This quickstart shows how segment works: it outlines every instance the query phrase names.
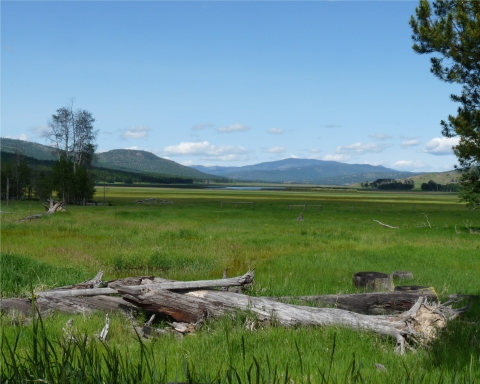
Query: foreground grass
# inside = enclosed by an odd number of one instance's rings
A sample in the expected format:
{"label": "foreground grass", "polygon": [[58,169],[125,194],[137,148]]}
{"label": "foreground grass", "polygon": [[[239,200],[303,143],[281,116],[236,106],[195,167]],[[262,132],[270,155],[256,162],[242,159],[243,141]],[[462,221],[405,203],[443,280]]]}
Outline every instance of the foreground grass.
{"label": "foreground grass", "polygon": [[[390,273],[394,270],[411,270],[416,278],[407,284],[433,286],[442,298],[458,292],[474,296],[472,307],[464,317],[450,326],[433,346],[399,359],[393,352],[393,341],[375,335],[342,329],[306,328],[293,329],[271,328],[249,332],[245,331],[241,318],[207,324],[196,336],[179,339],[167,337],[154,341],[145,341],[148,356],[157,361],[158,381],[184,379],[188,368],[193,382],[222,382],[231,377],[231,382],[248,382],[248,371],[252,382],[273,382],[274,372],[284,381],[287,374],[296,382],[320,382],[329,369],[332,373],[327,382],[353,382],[361,377],[369,382],[449,382],[455,377],[469,382],[478,377],[480,351],[478,319],[480,315],[480,235],[470,234],[465,224],[473,228],[480,227],[479,214],[467,211],[457,203],[455,196],[444,194],[311,193],[297,192],[175,190],[109,188],[106,199],[115,205],[110,207],[70,207],[68,212],[30,222],[16,222],[31,211],[41,211],[41,206],[23,201],[1,209],[16,213],[2,216],[2,246],[1,293],[3,297],[28,294],[29,286],[50,287],[86,280],[102,268],[107,278],[151,274],[177,279],[200,279],[220,277],[224,268],[230,268],[229,275],[240,274],[253,267],[257,268],[255,285],[252,295],[302,295],[358,291],[350,284],[353,272],[371,270]],[[137,364],[143,347],[135,339],[130,322],[120,315],[113,317],[108,347],[92,341],[92,352],[116,356],[120,364]],[[2,350],[17,343],[17,352],[25,357],[33,350],[31,329],[8,326],[10,318],[2,316],[3,337]],[[62,328],[69,317],[59,314],[44,320],[46,334],[57,352],[61,351]],[[89,318],[75,318],[79,335],[99,333],[103,325],[103,314]],[[175,201],[175,205],[159,206],[136,205],[134,199],[156,197]],[[304,213],[305,220],[297,223],[296,218],[302,208],[287,209],[288,204],[322,204],[323,209],[309,207]],[[226,205],[221,209],[219,201],[255,201],[255,208]],[[373,219],[398,227],[394,230],[379,226]],[[388,372],[377,371],[375,363],[383,364]],[[332,356],[334,338],[336,352]]]}

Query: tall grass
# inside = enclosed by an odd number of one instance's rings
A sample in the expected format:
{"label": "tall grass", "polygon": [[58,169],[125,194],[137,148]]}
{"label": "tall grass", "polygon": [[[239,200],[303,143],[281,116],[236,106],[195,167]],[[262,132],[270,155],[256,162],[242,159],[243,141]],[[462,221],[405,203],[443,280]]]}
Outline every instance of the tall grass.
{"label": "tall grass", "polygon": [[[2,314],[2,380],[12,379],[17,365],[27,377],[34,377],[33,340],[37,340],[37,351],[46,351],[44,367],[52,364],[51,375],[59,375],[61,365],[68,365],[71,373],[82,367],[81,355],[88,356],[95,372],[80,377],[86,382],[92,377],[108,377],[108,365],[119,374],[116,382],[130,382],[141,359],[155,367],[156,380],[202,382],[313,382],[442,382],[479,380],[480,288],[480,236],[470,233],[465,224],[480,228],[479,213],[466,211],[451,194],[350,193],[176,190],[118,188],[107,190],[107,199],[115,205],[108,207],[69,207],[69,211],[29,222],[15,221],[36,209],[28,202],[14,202],[8,209],[14,213],[1,217],[2,250],[0,287],[2,296],[25,295],[30,289],[71,284],[91,278],[101,269],[105,271],[105,279],[137,275],[154,275],[176,279],[221,278],[223,269],[229,268],[229,277],[256,267],[256,282],[251,294],[280,296],[360,292],[351,283],[353,272],[370,270],[389,273],[395,270],[408,270],[414,273],[414,280],[394,283],[434,287],[442,299],[453,293],[472,295],[472,306],[460,319],[452,323],[429,348],[421,348],[400,358],[393,353],[393,341],[370,333],[355,332],[347,329],[319,328],[286,329],[271,326],[252,332],[245,330],[243,319],[227,319],[206,324],[195,336],[179,339],[172,337],[138,341],[124,315],[112,316],[110,336],[106,345],[93,338],[103,327],[103,315],[76,318],[77,329],[76,342],[64,340],[63,326],[69,317],[58,313],[42,321],[36,330],[12,325],[12,315]],[[321,204],[324,210],[307,208],[304,222],[296,222],[299,210],[287,210],[292,203]],[[157,197],[175,201],[174,205],[138,206],[133,200],[146,197]],[[255,201],[255,207],[220,206],[219,201],[229,199],[233,201]],[[379,226],[374,219],[400,228],[395,230]],[[149,370],[145,367],[144,382],[154,382]],[[378,371],[374,363],[385,365],[387,372]]]}

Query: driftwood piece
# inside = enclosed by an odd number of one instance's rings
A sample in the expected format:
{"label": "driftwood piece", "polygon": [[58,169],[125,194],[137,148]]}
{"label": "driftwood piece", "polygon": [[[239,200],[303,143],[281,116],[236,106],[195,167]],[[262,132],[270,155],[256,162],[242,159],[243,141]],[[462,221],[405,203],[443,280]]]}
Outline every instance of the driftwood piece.
{"label": "driftwood piece", "polygon": [[194,322],[210,316],[216,317],[239,310],[255,314],[259,321],[267,321],[286,326],[310,325],[327,326],[342,326],[358,330],[366,330],[393,337],[397,343],[396,350],[403,354],[405,350],[405,342],[411,338],[428,341],[435,337],[438,328],[444,327],[447,321],[457,316],[460,311],[439,305],[431,305],[421,296],[410,310],[394,316],[373,316],[358,314],[340,309],[322,308],[316,308],[284,304],[267,298],[251,297],[240,294],[212,290],[192,292],[182,295],[171,292],[163,291],[150,292],[136,297],[130,295],[123,298],[158,313],[168,314],[179,321]]}
{"label": "driftwood piece", "polygon": [[387,224],[381,222],[377,220],[372,220],[383,226],[393,229],[398,229],[398,227],[391,226]]}
{"label": "driftwood piece", "polygon": [[417,290],[386,292],[381,292],[357,294],[338,294],[310,296],[298,296],[272,297],[269,299],[289,304],[309,304],[318,307],[331,307],[351,311],[356,313],[373,315],[374,314],[393,314],[409,310],[421,296],[425,297],[432,302],[438,300],[436,293],[431,287],[425,289]]}
{"label": "driftwood piece", "polygon": [[388,274],[377,272],[358,272],[353,275],[353,284],[357,287],[364,287],[368,290],[379,291],[392,291],[394,288],[392,278],[392,276]]}

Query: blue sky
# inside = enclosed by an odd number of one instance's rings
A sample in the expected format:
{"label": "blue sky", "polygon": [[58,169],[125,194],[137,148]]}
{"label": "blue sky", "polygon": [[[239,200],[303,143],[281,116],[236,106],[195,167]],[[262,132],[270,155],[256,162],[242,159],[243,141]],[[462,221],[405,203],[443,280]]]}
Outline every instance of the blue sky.
{"label": "blue sky", "polygon": [[89,110],[96,119],[98,151],[122,148],[142,149],[184,164],[239,166],[293,157],[382,165],[400,170],[419,171],[449,171],[457,161],[450,147],[457,141],[442,137],[439,122],[458,109],[448,96],[459,91],[459,86],[442,83],[429,72],[429,57],[413,53],[409,20],[419,2],[362,1],[268,2],[146,2],[37,2],[1,1],[1,136],[46,143],[41,137],[51,115],[74,99],[74,107]]}

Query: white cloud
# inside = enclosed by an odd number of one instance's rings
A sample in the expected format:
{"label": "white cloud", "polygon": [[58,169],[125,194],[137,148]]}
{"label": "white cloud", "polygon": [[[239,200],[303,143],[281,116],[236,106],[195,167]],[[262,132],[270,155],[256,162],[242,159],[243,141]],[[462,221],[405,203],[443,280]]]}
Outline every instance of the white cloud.
{"label": "white cloud", "polygon": [[429,154],[442,156],[443,155],[453,155],[452,147],[458,145],[459,141],[459,137],[448,138],[442,137],[440,138],[434,138],[427,143],[423,149],[423,153],[429,153]]}
{"label": "white cloud", "polygon": [[191,160],[188,160],[180,162],[180,164],[184,165],[185,166],[190,166],[195,164],[195,162]]}
{"label": "white cloud", "polygon": [[285,133],[285,130],[284,129],[276,128],[269,128],[267,132],[271,134],[281,134]]}
{"label": "white cloud", "polygon": [[211,123],[206,123],[204,124],[197,124],[193,125],[191,129],[195,131],[201,130],[214,127],[215,125]]}
{"label": "white cloud", "polygon": [[370,134],[369,137],[374,139],[382,141],[387,140],[392,138],[391,136],[386,134],[380,133],[372,133],[374,134]]}
{"label": "white cloud", "polygon": [[362,163],[365,164],[371,165],[373,166],[377,166],[383,164],[379,162],[372,162],[368,160],[366,160]]}
{"label": "white cloud", "polygon": [[28,130],[36,137],[43,137],[52,130],[46,125],[37,125],[39,126],[32,127]]}
{"label": "white cloud", "polygon": [[310,149],[309,152],[315,154],[317,154],[321,152],[321,150],[316,148],[312,148],[314,149]]}
{"label": "white cloud", "polygon": [[377,143],[367,143],[363,144],[358,142],[356,143],[344,146],[338,146],[335,151],[336,155],[337,154],[360,155],[367,153],[379,153],[392,146],[392,144],[388,143],[381,144]]}
{"label": "white cloud", "polygon": [[401,143],[401,147],[409,147],[416,146],[420,144],[420,141],[416,139],[408,139],[410,140],[406,140]]}
{"label": "white cloud", "polygon": [[25,134],[23,133],[17,136],[5,136],[5,138],[14,139],[25,141],[28,141],[29,139],[29,137]]}
{"label": "white cloud", "polygon": [[147,126],[140,125],[142,126],[132,126],[128,129],[124,130],[121,136],[123,139],[140,139],[144,138],[148,135],[148,131],[151,129]]}
{"label": "white cloud", "polygon": [[245,159],[249,151],[245,148],[241,146],[218,145],[211,144],[207,141],[201,142],[182,142],[178,145],[168,146],[164,148],[163,153],[164,155],[177,156],[199,156],[203,159],[214,159],[222,161],[233,161]]}
{"label": "white cloud", "polygon": [[336,161],[340,162],[347,161],[351,159],[351,156],[342,154],[330,155],[331,154],[324,156],[323,160],[328,161]]}
{"label": "white cloud", "polygon": [[241,124],[240,123],[236,123],[228,126],[224,126],[217,128],[217,131],[220,133],[224,133],[241,132],[245,132],[250,130],[251,128],[250,126]]}
{"label": "white cloud", "polygon": [[138,147],[136,146],[132,146],[130,147],[125,148],[123,149],[132,150],[142,150]]}
{"label": "white cloud", "polygon": [[264,152],[274,154],[284,153],[285,152],[285,148],[283,147],[274,147],[272,148],[266,148],[262,150]]}
{"label": "white cloud", "polygon": [[418,161],[402,160],[400,160],[392,164],[392,168],[397,169],[416,169],[414,170],[422,169],[427,167],[427,165],[422,162]]}

